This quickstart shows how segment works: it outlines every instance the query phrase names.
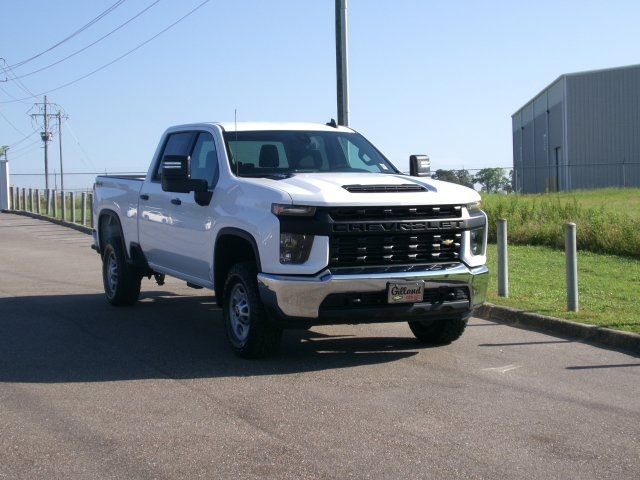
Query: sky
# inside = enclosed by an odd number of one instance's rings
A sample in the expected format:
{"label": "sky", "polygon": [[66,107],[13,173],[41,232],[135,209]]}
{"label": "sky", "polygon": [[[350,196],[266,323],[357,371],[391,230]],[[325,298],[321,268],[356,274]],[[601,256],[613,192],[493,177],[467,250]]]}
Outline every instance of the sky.
{"label": "sky", "polygon": [[[348,0],[351,127],[362,133],[402,170],[407,170],[409,154],[428,154],[434,168],[477,168],[512,165],[511,115],[562,73],[640,63],[639,1],[560,1],[510,2],[504,1]],[[297,121],[326,122],[336,117],[334,0],[211,0],[200,9],[136,51],[79,82],[50,92],[47,99],[61,106],[70,119],[63,124],[64,172],[145,172],[161,134],[170,125],[203,121],[232,121],[237,110],[238,121]],[[0,145],[14,145],[8,152],[12,174],[44,173],[43,149],[37,134],[23,140],[35,128],[28,114],[45,93],[96,70],[149,39],[203,2],[198,0],[126,0],[94,24],[58,46],[51,48],[113,5],[115,0],[4,1],[2,7],[0,55],[11,67],[48,49],[45,53],[0,75]],[[52,67],[22,78],[24,87],[10,77],[25,75],[62,59],[102,37],[154,3],[148,10],[114,33],[80,53]],[[93,175],[65,176],[67,189],[91,186]],[[13,175],[14,185],[42,187],[42,176]],[[58,137],[49,146],[50,170],[59,172]]]}

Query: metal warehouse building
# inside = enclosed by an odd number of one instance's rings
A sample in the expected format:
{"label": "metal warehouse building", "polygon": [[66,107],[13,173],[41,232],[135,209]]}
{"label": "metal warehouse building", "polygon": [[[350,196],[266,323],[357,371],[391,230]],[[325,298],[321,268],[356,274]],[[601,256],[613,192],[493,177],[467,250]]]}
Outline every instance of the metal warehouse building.
{"label": "metal warehouse building", "polygon": [[562,75],[512,116],[514,177],[516,192],[529,193],[610,187],[640,187],[640,65]]}

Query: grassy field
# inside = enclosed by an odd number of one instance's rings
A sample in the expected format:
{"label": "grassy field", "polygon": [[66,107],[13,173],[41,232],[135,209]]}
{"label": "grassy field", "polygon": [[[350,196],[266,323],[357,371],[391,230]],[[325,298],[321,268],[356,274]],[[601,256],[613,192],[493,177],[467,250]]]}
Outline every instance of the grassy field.
{"label": "grassy field", "polygon": [[508,219],[509,243],[519,245],[538,245],[556,248],[564,248],[564,224],[569,221],[577,223],[578,249],[592,252],[640,258],[640,189],[602,189],[598,190],[532,195],[513,195],[483,194],[483,208],[489,216],[489,241],[495,241],[496,221],[501,218]]}
{"label": "grassy field", "polygon": [[[82,202],[80,193],[77,193],[75,200],[75,215],[76,223],[80,224],[82,216]],[[65,220],[70,221],[72,220],[71,206],[71,197],[68,193],[65,197]],[[46,197],[41,192],[39,200],[41,214],[46,215],[47,213],[47,206]],[[62,218],[61,198],[59,192],[56,196],[56,213],[55,218],[63,219]],[[85,225],[90,225],[90,214],[91,206],[89,201],[87,198],[85,216]],[[33,206],[27,196],[27,211],[37,212],[35,203],[38,201],[34,194],[33,199]],[[54,217],[53,212],[53,204],[51,204],[50,216]],[[52,198],[50,202],[54,202]]]}
{"label": "grassy field", "polygon": [[509,246],[509,259],[510,297],[506,299],[497,296],[497,257],[495,244],[490,244],[488,248],[490,275],[488,300],[492,303],[566,319],[622,330],[640,333],[640,260],[580,251],[578,259],[578,275],[580,298],[580,311],[576,313],[566,312],[566,297],[564,251],[538,246]]}

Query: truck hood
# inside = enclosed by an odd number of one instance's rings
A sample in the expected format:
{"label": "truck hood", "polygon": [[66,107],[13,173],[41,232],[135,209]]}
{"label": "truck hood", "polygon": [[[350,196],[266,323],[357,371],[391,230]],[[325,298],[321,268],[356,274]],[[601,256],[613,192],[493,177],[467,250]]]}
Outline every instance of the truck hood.
{"label": "truck hood", "polygon": [[[475,190],[456,184],[434,180],[426,177],[421,178],[402,175],[367,173],[303,173],[281,179],[259,178],[243,179],[255,184],[260,184],[283,191],[291,197],[293,204],[299,204],[317,206],[349,206],[366,205],[370,206],[401,205],[435,205],[462,204],[480,201],[480,196]],[[351,192],[343,187],[347,185],[376,186],[417,185],[425,187],[426,190],[417,192]]]}

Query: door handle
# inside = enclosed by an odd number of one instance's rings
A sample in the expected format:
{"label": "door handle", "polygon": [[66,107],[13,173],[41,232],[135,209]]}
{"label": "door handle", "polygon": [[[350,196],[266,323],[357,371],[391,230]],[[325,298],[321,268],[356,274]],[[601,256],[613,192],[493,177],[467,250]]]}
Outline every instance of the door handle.
{"label": "door handle", "polygon": [[138,197],[140,197],[140,199],[145,200],[149,200],[149,195],[147,194],[142,194]]}
{"label": "door handle", "polygon": [[179,198],[173,198],[175,199],[171,199],[171,203],[175,205],[181,205],[182,202],[181,201]]}

